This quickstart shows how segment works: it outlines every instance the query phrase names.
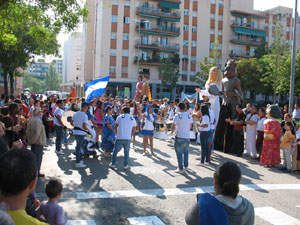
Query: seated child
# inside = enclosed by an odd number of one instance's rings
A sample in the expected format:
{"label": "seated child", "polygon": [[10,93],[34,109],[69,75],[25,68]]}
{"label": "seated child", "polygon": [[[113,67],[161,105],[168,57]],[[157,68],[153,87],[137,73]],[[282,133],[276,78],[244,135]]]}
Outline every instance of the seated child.
{"label": "seated child", "polygon": [[48,201],[43,201],[40,206],[37,210],[36,215],[39,220],[47,222],[50,225],[62,225],[66,224],[67,220],[62,207],[57,204],[59,203],[57,203],[61,197],[63,188],[63,186],[61,182],[55,179],[52,179],[46,184],[45,189],[46,195],[49,197]]}

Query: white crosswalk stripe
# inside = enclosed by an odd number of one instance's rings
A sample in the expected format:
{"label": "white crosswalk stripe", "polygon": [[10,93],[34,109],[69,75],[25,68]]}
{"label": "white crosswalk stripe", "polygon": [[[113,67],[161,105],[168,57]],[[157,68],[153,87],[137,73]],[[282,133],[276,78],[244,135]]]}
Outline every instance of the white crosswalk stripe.
{"label": "white crosswalk stripe", "polygon": [[66,224],[67,225],[97,225],[95,221],[93,220],[68,220]]}
{"label": "white crosswalk stripe", "polygon": [[157,216],[147,216],[145,217],[136,217],[128,218],[128,220],[130,224],[131,225],[167,225],[161,221]]}
{"label": "white crosswalk stripe", "polygon": [[272,224],[273,225],[300,225],[300,221],[293,217],[272,207],[258,207],[260,208],[255,208],[255,215],[268,222]]}

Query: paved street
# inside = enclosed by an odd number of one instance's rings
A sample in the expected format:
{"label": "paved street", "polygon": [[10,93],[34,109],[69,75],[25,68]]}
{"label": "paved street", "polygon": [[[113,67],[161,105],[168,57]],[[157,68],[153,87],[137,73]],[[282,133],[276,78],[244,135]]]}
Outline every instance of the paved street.
{"label": "paved street", "polygon": [[[172,143],[168,141],[162,141],[155,139],[154,146],[157,157],[143,156],[141,143],[142,139],[137,137],[137,150],[130,149],[131,167],[128,171],[123,169],[123,151],[119,154],[116,171],[108,168],[110,158],[90,159],[84,160],[88,167],[84,169],[75,169],[75,157],[72,153],[75,147],[75,141],[68,145],[69,150],[64,150],[65,156],[57,156],[54,152],[55,148],[54,144],[55,138],[50,139],[43,158],[42,171],[47,176],[39,180],[36,192],[41,200],[46,198],[43,188],[46,181],[52,177],[61,179],[64,185],[64,193],[60,203],[63,207],[71,224],[121,225],[126,224],[164,224],[181,225],[185,224],[184,216],[187,210],[196,200],[196,192],[213,192],[213,174],[217,166],[222,162],[228,160],[237,162],[241,168],[243,176],[240,194],[249,199],[254,205],[256,212],[255,224],[263,225],[276,224],[300,224],[300,175],[284,174],[275,169],[265,168],[259,165],[257,161],[244,158],[238,158],[234,156],[217,152],[213,153],[211,167],[199,167],[195,166],[199,146],[192,143],[190,147],[190,170],[184,175],[179,175],[173,171],[178,167],[175,153]],[[151,222],[145,223],[146,219]]]}

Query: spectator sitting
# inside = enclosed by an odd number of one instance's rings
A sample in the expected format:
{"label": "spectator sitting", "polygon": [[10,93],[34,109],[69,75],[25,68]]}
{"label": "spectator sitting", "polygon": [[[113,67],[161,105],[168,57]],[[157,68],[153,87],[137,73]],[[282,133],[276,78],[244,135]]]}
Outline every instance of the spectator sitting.
{"label": "spectator sitting", "polygon": [[0,158],[0,189],[3,200],[7,203],[8,209],[7,213],[9,214],[16,225],[25,225],[30,224],[39,225],[46,224],[28,215],[25,211],[27,196],[33,192],[36,186],[37,180],[37,166],[34,154],[28,150],[22,149],[14,149],[3,154]]}
{"label": "spectator sitting", "polygon": [[38,209],[36,213],[38,219],[46,222],[50,225],[59,225],[66,224],[67,220],[62,207],[58,205],[57,201],[58,202],[62,195],[63,186],[61,182],[55,179],[51,179],[46,185],[45,188],[46,195],[49,197],[48,201],[43,201]]}
{"label": "spectator sitting", "polygon": [[198,202],[193,205],[192,207],[187,213],[185,218],[187,225],[228,225],[253,225],[255,217],[254,208],[251,202],[244,198],[240,196],[238,196],[240,179],[241,179],[241,172],[239,168],[236,163],[230,162],[224,162],[216,171],[214,175],[214,187],[216,195],[215,197],[207,193],[197,195]]}

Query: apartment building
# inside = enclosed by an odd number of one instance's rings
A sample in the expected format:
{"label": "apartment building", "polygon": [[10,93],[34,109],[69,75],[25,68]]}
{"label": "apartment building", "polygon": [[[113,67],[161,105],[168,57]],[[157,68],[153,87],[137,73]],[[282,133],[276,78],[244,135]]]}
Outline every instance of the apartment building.
{"label": "apartment building", "polygon": [[46,64],[45,59],[38,59],[37,62],[35,62],[29,65],[26,71],[29,75],[33,76],[40,79],[44,79],[49,68],[49,63],[47,63]]}
{"label": "apartment building", "polygon": [[199,70],[197,63],[206,57],[210,58],[211,53],[216,37],[219,43],[218,48],[222,55],[218,63],[221,69],[229,58],[252,57],[257,46],[264,40],[271,44],[274,37],[274,29],[277,19],[283,23],[286,34],[287,43],[291,44],[292,36],[292,9],[280,7],[265,11],[257,11],[253,10],[254,0],[131,0],[113,0],[109,1],[99,0],[90,0],[88,4],[90,11],[89,22],[84,25],[83,62],[82,78],[87,82],[93,79],[110,75],[111,79],[106,92],[121,95],[128,90],[133,98],[138,74],[150,78],[151,90],[154,97],[163,95],[168,96],[171,91],[169,86],[162,87],[158,69],[162,59],[179,56],[180,61],[179,66],[181,75],[177,87],[177,93],[184,91],[192,94],[198,85],[192,82],[192,78]]}
{"label": "apartment building", "polygon": [[62,91],[70,92],[73,86],[74,87],[75,87],[78,94],[78,96],[80,96],[84,95],[83,89],[85,81],[84,80],[81,76],[82,74],[81,70],[82,60],[82,44],[81,33],[73,32],[69,37],[67,41],[66,40],[64,44],[63,65],[63,82],[61,86],[62,87]]}

